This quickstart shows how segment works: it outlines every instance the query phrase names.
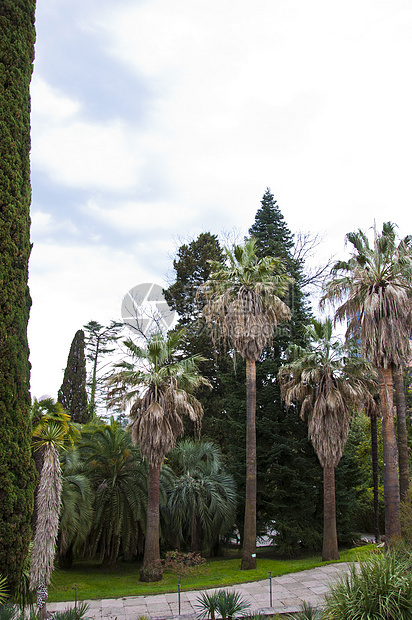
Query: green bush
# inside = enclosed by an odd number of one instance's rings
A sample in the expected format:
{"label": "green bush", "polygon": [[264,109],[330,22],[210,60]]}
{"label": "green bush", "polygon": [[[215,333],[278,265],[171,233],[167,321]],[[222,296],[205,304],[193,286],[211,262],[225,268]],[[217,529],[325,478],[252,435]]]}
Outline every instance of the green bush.
{"label": "green bush", "polygon": [[410,620],[412,616],[412,560],[403,554],[393,552],[385,554],[376,554],[361,562],[358,567],[354,564],[349,568],[349,572],[341,577],[331,588],[326,597],[325,616],[328,620],[367,620],[371,619],[394,620]]}

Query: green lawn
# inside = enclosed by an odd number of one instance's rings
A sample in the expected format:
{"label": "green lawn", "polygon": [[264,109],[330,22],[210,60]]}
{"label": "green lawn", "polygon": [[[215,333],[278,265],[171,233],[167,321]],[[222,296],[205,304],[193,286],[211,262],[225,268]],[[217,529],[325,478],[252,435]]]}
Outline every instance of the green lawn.
{"label": "green lawn", "polygon": [[[74,586],[76,586],[78,600],[158,594],[177,591],[177,576],[166,570],[162,582],[146,584],[139,582],[139,575],[140,563],[119,563],[115,570],[102,567],[97,562],[78,562],[69,570],[56,570],[53,574],[52,583],[49,589],[49,602],[74,600]],[[269,571],[275,576],[312,568],[323,564],[320,556],[311,556],[303,559],[291,560],[282,560],[263,557],[258,558],[258,568],[250,571],[240,571],[240,558],[226,559],[218,559],[209,561],[207,574],[183,577],[181,581],[182,590],[190,590],[229,586],[235,584],[265,579],[269,577]],[[367,545],[362,547],[340,552],[341,561],[350,561],[363,558],[371,552],[375,545]]]}

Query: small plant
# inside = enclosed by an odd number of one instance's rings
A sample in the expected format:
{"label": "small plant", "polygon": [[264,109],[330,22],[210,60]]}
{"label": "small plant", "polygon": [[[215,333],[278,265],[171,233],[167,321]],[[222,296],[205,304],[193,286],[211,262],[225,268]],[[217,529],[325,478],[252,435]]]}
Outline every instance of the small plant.
{"label": "small plant", "polygon": [[206,618],[210,617],[211,620],[215,620],[215,617],[217,609],[217,599],[218,591],[214,590],[210,592],[202,592],[200,596],[197,597],[197,604],[195,604],[195,608],[199,609],[198,618]]}
{"label": "small plant", "polygon": [[89,604],[83,603],[78,603],[76,608],[70,607],[60,612],[55,612],[53,615],[54,620],[82,620],[85,616],[89,608]]}
{"label": "small plant", "polygon": [[302,605],[301,611],[292,614],[288,614],[285,616],[291,620],[321,620],[324,616],[323,610],[319,608],[313,607],[311,604],[304,601]]}
{"label": "small plant", "polygon": [[7,583],[7,579],[0,574],[0,606],[7,599],[8,591]]}
{"label": "small plant", "polygon": [[231,620],[236,615],[237,617],[245,615],[244,613],[251,605],[236,591],[225,590],[221,589],[211,593],[203,592],[197,599],[198,603],[196,606],[200,611],[198,618],[206,618],[210,616],[211,620],[215,620],[216,613],[219,614],[222,620]]}
{"label": "small plant", "polygon": [[390,552],[391,553],[373,555],[368,559],[361,562],[358,569],[354,565],[349,568],[349,572],[332,585],[326,598],[325,617],[331,620],[356,620],[360,618],[364,620],[371,620],[377,618],[388,620],[409,620],[412,616],[412,564],[410,558],[400,557],[398,553]]}

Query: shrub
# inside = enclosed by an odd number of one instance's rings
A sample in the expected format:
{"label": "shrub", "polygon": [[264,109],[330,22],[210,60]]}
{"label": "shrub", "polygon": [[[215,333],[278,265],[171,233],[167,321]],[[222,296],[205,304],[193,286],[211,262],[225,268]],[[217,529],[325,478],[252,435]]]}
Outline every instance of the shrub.
{"label": "shrub", "polygon": [[386,554],[376,554],[361,562],[358,568],[354,564],[350,567],[349,572],[332,585],[326,598],[325,617],[329,620],[366,620],[380,618],[387,620],[406,620],[412,618],[412,561],[405,556],[401,557],[398,553],[391,552]]}

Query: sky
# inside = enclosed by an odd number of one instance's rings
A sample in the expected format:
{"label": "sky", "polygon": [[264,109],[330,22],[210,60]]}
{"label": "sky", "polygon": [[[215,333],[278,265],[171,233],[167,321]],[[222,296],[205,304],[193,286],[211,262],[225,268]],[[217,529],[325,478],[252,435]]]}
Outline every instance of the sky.
{"label": "sky", "polygon": [[226,238],[248,234],[266,187],[270,187],[291,231],[317,233],[324,237],[314,260],[322,262],[332,254],[344,257],[344,236],[348,232],[390,220],[397,223],[401,237],[412,232],[412,83],[410,77],[412,54],[412,5],[409,0],[253,0],[36,0],[36,55],[32,84],[32,251],[30,265],[31,314],[28,331],[32,366],[31,395],[58,394],[73,334],[92,319],[105,324],[120,317],[121,301],[131,288],[147,282],[166,286],[173,281],[173,258],[180,244],[208,231]]}

